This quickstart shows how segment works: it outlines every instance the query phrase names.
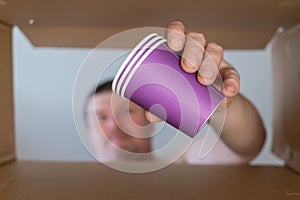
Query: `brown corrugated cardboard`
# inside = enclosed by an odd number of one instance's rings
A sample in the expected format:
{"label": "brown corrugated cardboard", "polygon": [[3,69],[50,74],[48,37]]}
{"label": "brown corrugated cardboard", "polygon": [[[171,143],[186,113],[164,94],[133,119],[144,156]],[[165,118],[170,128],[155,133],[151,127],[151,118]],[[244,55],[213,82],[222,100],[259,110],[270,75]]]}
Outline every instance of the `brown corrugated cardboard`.
{"label": "brown corrugated cardboard", "polygon": [[206,33],[207,39],[221,44],[225,49],[235,49],[264,48],[267,43],[275,31],[280,26],[287,26],[297,23],[300,17],[299,6],[299,1],[275,1],[261,0],[247,1],[231,0],[230,3],[226,1],[192,1],[186,2],[170,0],[158,1],[134,1],[130,0],[114,1],[107,0],[97,1],[73,1],[69,0],[61,1],[39,1],[31,0],[23,1],[1,0],[0,9],[0,19],[20,27],[31,40],[34,45],[40,45],[68,47],[94,47],[101,41],[121,31],[145,26],[158,27],[164,27],[171,21],[175,19],[183,20],[189,28],[189,31],[198,31]]}
{"label": "brown corrugated cardboard", "polygon": [[[251,199],[293,200],[300,199],[300,179],[298,174],[286,167],[279,167],[229,166],[199,166],[173,165],[154,172],[142,174],[129,174],[113,170],[99,163],[76,163],[32,162],[19,161],[7,163],[15,158],[13,116],[12,74],[11,35],[11,26],[5,23],[0,23],[0,165],[0,199],[6,200],[25,199],[35,200],[46,199],[149,199],[229,199]],[[86,44],[93,45],[99,32],[103,31],[87,27],[82,24],[74,27],[78,32],[61,23],[62,21],[51,18],[47,15],[44,19],[39,17],[46,13],[39,6],[47,8],[53,16],[62,17],[52,12],[56,9],[50,9],[48,5],[63,8],[60,3],[56,4],[51,1],[47,1],[33,5],[31,1],[16,1],[2,0],[0,4],[0,19],[23,27],[27,34],[33,40],[40,40],[36,44],[49,45],[57,44],[63,46],[75,45],[82,46]],[[286,159],[287,165],[299,170],[299,125],[296,125],[299,121],[299,82],[294,83],[290,78],[299,75],[298,67],[291,66],[291,70],[287,72],[282,66],[286,65],[280,60],[276,66],[275,89],[282,98],[274,97],[278,99],[275,105],[275,124],[274,151]],[[260,42],[261,35],[257,36],[257,40],[251,41],[238,40],[235,47],[246,48],[252,43],[259,42],[252,47],[263,47],[261,41],[266,42],[267,36],[275,29],[268,29]],[[299,42],[292,40],[285,44],[280,41],[279,48],[286,47],[291,50],[299,52]],[[241,19],[242,31],[247,37],[247,31],[258,33],[254,26],[250,29]],[[284,11],[299,19],[299,12],[290,12],[296,9],[288,9]],[[284,1],[279,6],[293,5],[292,1]],[[90,36],[84,35],[85,31],[90,32],[94,39],[85,41]],[[275,55],[279,59],[283,59],[281,49]],[[258,20],[252,20],[252,11],[249,19],[257,24]],[[254,2],[255,8],[263,1]],[[293,61],[299,59],[299,55],[292,58]],[[265,30],[263,24],[257,29]],[[87,22],[85,17],[80,22]],[[71,5],[75,2],[66,1]],[[65,42],[66,35],[70,38]],[[74,32],[75,36],[69,37]],[[106,21],[109,25],[112,21]],[[30,26],[27,22],[33,22]],[[84,4],[89,5],[84,0]],[[112,33],[108,31],[104,34]],[[289,48],[293,44],[297,45]],[[240,12],[240,9],[234,9]],[[76,21],[71,17],[72,21]]]}
{"label": "brown corrugated cardboard", "polygon": [[300,56],[299,58],[300,50],[300,22],[299,24],[274,36],[272,43],[273,72],[274,84],[274,126],[274,130],[273,151],[283,159],[284,159],[287,165],[300,172]]}
{"label": "brown corrugated cardboard", "polygon": [[[27,26],[21,27],[24,32],[33,44],[33,45],[38,46],[73,47],[86,47],[91,48],[96,47],[100,43],[105,40],[114,35],[134,28],[135,27],[86,27],[82,28],[74,27],[47,27],[41,26],[35,25],[37,26]],[[264,48],[268,41],[274,33],[274,30],[257,29],[255,30],[231,29],[227,29],[191,28],[195,31],[204,33],[209,41],[213,41],[222,44],[223,47],[227,49],[257,49]],[[131,47],[123,43],[117,44],[111,47],[118,48],[127,48]]]}
{"label": "brown corrugated cardboard", "polygon": [[15,158],[14,135],[14,125],[13,120],[14,122],[13,111],[13,95],[12,64],[12,31],[11,26],[7,24],[0,21],[0,164],[13,160]]}
{"label": "brown corrugated cardboard", "polygon": [[295,200],[300,198],[300,177],[287,168],[277,167],[224,166],[201,166],[173,165],[154,172],[141,174],[130,174],[116,171],[99,163],[70,163],[38,162],[16,162],[3,166],[0,170],[0,199],[20,200],[63,199],[81,200],[84,199],[150,199],[174,200],[183,199],[205,199],[216,200],[223,199],[264,200],[268,199],[277,200]]}

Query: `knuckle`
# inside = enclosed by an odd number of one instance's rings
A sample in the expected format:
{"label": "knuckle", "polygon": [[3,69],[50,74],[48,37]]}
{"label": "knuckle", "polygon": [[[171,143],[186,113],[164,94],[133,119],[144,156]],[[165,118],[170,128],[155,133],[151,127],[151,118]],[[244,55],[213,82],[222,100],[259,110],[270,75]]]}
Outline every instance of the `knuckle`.
{"label": "knuckle", "polygon": [[183,32],[183,33],[185,32],[185,28],[184,24],[180,21],[174,21],[170,23],[169,23],[167,27],[168,29],[168,31],[172,31]]}
{"label": "knuckle", "polygon": [[177,21],[173,21],[169,24],[173,25],[184,26],[183,22],[182,22],[178,20]]}
{"label": "knuckle", "polygon": [[229,72],[228,70],[227,77],[231,79],[235,82],[239,84],[240,80],[240,77],[238,73],[234,70],[230,70]]}
{"label": "knuckle", "polygon": [[204,44],[206,43],[206,40],[204,34],[196,32],[190,32],[189,34],[188,32],[188,37],[189,37],[195,40]]}
{"label": "knuckle", "polygon": [[223,48],[223,47],[216,43],[212,42],[210,43],[208,43],[206,49],[212,51],[218,52],[222,54],[223,54],[224,49]]}
{"label": "knuckle", "polygon": [[235,76],[235,77],[239,79],[240,77],[239,73],[233,68],[230,68],[228,73],[230,73]]}

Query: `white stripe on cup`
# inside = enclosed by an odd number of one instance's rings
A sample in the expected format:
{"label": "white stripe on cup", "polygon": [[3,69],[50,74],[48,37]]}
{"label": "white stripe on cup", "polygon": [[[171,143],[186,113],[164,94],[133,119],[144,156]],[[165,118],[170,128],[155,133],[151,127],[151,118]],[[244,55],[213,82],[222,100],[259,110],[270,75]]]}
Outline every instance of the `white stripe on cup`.
{"label": "white stripe on cup", "polygon": [[149,54],[161,44],[167,41],[165,40],[167,39],[163,39],[156,42],[158,43],[155,44],[149,49],[148,50],[142,57],[134,67],[130,73],[124,84],[120,95],[124,98],[124,94],[127,87],[129,83],[136,71],[140,66],[143,61],[147,58]]}
{"label": "white stripe on cup", "polygon": [[135,54],[136,50],[138,50],[144,43],[144,42],[148,40],[152,37],[157,36],[156,32],[151,34],[147,35],[143,40],[139,42],[137,46],[133,49],[125,60],[122,64],[118,71],[117,70],[117,74],[116,74],[112,84],[112,89],[114,93],[116,90],[116,84],[121,74],[129,61],[134,54]]}
{"label": "white stripe on cup", "polygon": [[[145,51],[147,49],[158,40],[162,39],[162,37],[160,36],[156,36],[145,44],[139,52],[135,56],[129,64],[128,66],[127,64],[125,71],[120,78],[120,79],[117,85],[116,86],[116,91],[119,95],[121,90],[123,86],[123,82],[124,82],[127,75],[131,73],[132,67],[134,64],[140,57]],[[139,48],[135,48],[133,52],[137,51],[138,49]]]}

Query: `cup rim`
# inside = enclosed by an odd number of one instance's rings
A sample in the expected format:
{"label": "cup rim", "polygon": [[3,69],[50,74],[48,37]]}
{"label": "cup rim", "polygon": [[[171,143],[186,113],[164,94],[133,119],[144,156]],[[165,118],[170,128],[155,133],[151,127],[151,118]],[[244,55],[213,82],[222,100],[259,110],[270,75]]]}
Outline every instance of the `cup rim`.
{"label": "cup rim", "polygon": [[125,60],[120,67],[117,72],[113,81],[112,85],[112,89],[115,93],[117,88],[117,83],[120,78],[121,75],[122,77],[122,73],[126,68],[128,63],[131,59],[136,53],[138,49],[142,48],[146,41],[151,40],[149,39],[154,38],[158,35],[155,33],[151,33],[144,37],[134,48],[126,58]]}
{"label": "cup rim", "polygon": [[128,85],[130,81],[133,77],[135,73],[141,65],[144,60],[148,57],[150,53],[154,51],[157,47],[167,41],[164,39],[160,39],[162,40],[159,40],[148,49],[139,60],[133,67],[124,83],[123,82],[123,86],[120,92],[120,94],[123,98],[125,93],[125,92]]}
{"label": "cup rim", "polygon": [[[158,46],[156,42],[163,43],[159,41],[165,41],[165,39],[164,39],[156,33],[151,33],[144,37],[133,49],[122,64],[118,70],[113,80],[112,87],[113,92],[115,92],[119,94],[123,97],[123,96],[120,91],[125,90],[129,82],[128,78],[125,77],[131,77],[130,80],[135,72],[139,66],[154,49]],[[125,88],[124,85],[125,83],[127,83]],[[143,59],[141,62],[139,60]],[[145,56],[143,55],[148,54]],[[155,46],[155,48],[152,47]]]}

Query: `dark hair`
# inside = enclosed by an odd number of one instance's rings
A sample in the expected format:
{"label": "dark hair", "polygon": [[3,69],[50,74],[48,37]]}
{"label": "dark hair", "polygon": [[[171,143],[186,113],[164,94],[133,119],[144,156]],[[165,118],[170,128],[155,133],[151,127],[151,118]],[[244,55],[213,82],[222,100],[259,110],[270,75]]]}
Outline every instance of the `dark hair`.
{"label": "dark hair", "polygon": [[104,82],[99,84],[91,95],[97,94],[103,92],[112,91],[112,84],[113,80],[108,80]]}
{"label": "dark hair", "polygon": [[91,91],[87,99],[86,99],[84,115],[85,120],[87,117],[87,108],[86,110],[89,101],[91,98],[97,94],[104,92],[112,92],[112,84],[113,80],[111,79],[109,80],[108,80],[97,85],[97,87]]}

